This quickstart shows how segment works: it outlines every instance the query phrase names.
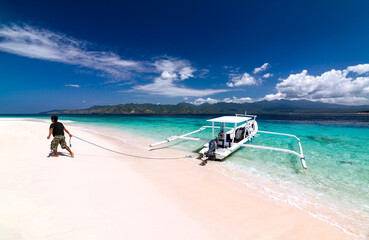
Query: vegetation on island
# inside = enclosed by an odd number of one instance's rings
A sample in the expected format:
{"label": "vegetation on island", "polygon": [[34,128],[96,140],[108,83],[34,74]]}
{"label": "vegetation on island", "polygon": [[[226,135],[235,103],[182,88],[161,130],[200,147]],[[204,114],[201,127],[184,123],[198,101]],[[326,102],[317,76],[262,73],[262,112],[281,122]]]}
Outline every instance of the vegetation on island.
{"label": "vegetation on island", "polygon": [[368,112],[367,110],[369,106],[351,106],[332,104],[302,100],[298,101],[282,100],[277,100],[273,101],[263,101],[251,103],[245,103],[241,104],[235,103],[228,103],[222,102],[214,104],[207,104],[195,105],[188,103],[181,103],[173,105],[169,104],[153,104],[149,103],[143,104],[136,104],[132,103],[109,106],[94,106],[87,109],[54,110],[40,113],[43,114],[226,114],[243,113],[246,111],[253,114],[270,113],[347,113]]}

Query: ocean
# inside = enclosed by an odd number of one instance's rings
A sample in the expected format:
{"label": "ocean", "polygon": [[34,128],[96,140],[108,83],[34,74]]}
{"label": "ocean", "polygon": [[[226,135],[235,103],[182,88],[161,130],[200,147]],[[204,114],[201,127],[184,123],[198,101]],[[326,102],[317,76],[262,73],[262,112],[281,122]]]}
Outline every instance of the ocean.
{"label": "ocean", "polygon": [[[335,226],[350,234],[356,239],[364,239],[369,238],[369,114],[282,114],[278,115],[258,115],[259,130],[293,134],[300,138],[306,159],[307,170],[302,169],[300,161],[298,157],[284,153],[249,148],[237,151],[224,161],[215,163],[215,170],[236,180],[241,182],[247,187],[258,191],[264,195],[266,199],[284,202],[302,210]],[[72,116],[60,116],[60,122],[67,121],[66,124],[73,124],[106,127],[133,134],[156,141],[163,140],[170,136],[183,134],[197,129],[204,125],[210,125],[205,121],[218,115],[130,115],[126,116],[116,115],[74,115]],[[252,144],[291,149],[298,152],[298,144],[295,138],[259,133]],[[170,145],[175,148],[190,152],[197,152],[201,147],[203,142],[179,141]],[[211,130],[206,130],[193,136],[211,139]],[[16,116],[48,119],[48,116],[36,116]]]}

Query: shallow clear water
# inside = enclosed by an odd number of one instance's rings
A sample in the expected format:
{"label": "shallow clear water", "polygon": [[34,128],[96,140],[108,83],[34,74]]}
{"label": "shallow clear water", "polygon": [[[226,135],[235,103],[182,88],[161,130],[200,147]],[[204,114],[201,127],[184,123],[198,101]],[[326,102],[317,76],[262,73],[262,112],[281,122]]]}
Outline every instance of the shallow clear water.
{"label": "shallow clear water", "polygon": [[[301,139],[308,170],[302,170],[300,160],[295,156],[282,153],[263,150],[249,149],[240,150],[224,161],[216,165],[217,170],[274,199],[286,202],[311,214],[339,227],[357,238],[366,238],[369,232],[369,115],[351,115],[347,114],[337,115],[322,114],[318,115],[305,114],[295,115],[258,115],[259,130],[294,134]],[[183,134],[197,129],[204,125],[209,125],[205,120],[215,116],[190,116],[62,116],[60,120],[72,120],[79,124],[104,126],[150,138],[154,141],[164,139],[169,136]],[[284,136],[270,135],[260,133],[253,144],[286,148],[298,151],[298,145],[296,139]],[[184,141],[173,143],[173,147],[188,151],[198,150],[204,144],[200,142]],[[195,136],[207,139],[211,137],[211,130],[206,130]],[[48,119],[48,117],[37,117]]]}

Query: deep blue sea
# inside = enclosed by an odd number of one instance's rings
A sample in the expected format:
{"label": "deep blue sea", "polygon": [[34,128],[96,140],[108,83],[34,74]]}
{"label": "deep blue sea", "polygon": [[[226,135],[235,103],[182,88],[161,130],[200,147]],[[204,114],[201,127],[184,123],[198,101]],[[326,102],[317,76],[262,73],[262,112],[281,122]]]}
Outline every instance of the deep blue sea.
{"label": "deep blue sea", "polygon": [[[303,170],[299,159],[295,156],[266,150],[246,149],[238,151],[222,162],[215,164],[216,170],[262,193],[268,198],[278,201],[283,201],[330,223],[353,235],[356,239],[364,239],[369,238],[369,114],[282,114],[280,115],[258,115],[259,130],[293,134],[301,139],[308,170]],[[205,121],[218,115],[182,115],[178,116],[150,115],[121,116],[116,115],[94,116],[60,116],[60,121],[73,121],[66,124],[78,124],[107,127],[148,138],[154,142],[158,140],[163,140],[170,136],[182,134],[195,130],[204,125],[210,125]],[[255,139],[253,144],[291,149],[298,152],[298,145],[296,139],[283,136],[260,134]],[[181,140],[180,144],[172,144],[172,146],[189,152],[197,151],[204,143]],[[193,136],[211,139],[211,130],[207,130]],[[16,116],[48,119],[48,116],[33,116]]]}

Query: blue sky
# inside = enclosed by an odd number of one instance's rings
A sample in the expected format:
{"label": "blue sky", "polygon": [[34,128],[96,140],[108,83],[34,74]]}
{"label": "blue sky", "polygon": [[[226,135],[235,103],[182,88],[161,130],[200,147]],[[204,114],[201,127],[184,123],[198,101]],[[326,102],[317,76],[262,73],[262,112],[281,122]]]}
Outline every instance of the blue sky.
{"label": "blue sky", "polygon": [[286,99],[295,100],[304,99],[315,101],[353,105],[369,104],[369,24],[369,1],[128,1],[61,1],[0,1],[0,113],[34,113],[54,109],[86,108],[95,105],[104,105],[124,103],[166,103],[191,102],[196,104],[222,102],[251,102],[265,100]]}

